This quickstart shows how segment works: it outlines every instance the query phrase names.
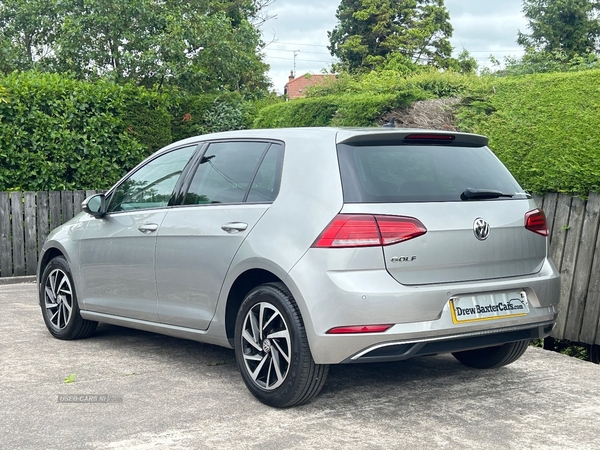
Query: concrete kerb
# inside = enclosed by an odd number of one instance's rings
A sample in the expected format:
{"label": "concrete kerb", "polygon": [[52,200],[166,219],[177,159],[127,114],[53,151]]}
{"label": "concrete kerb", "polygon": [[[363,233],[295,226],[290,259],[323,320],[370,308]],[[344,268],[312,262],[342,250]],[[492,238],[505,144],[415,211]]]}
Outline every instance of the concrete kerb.
{"label": "concrete kerb", "polygon": [[21,283],[34,283],[36,280],[36,276],[16,276],[12,277],[0,277],[0,285],[18,284]]}

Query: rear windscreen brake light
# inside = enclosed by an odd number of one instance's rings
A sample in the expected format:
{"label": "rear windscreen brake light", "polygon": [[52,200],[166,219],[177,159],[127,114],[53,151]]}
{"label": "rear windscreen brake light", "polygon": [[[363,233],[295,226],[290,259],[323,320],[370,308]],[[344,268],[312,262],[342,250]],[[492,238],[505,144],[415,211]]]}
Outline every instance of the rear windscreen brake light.
{"label": "rear windscreen brake light", "polygon": [[334,219],[319,236],[312,246],[318,248],[344,248],[382,246],[390,245],[412,239],[424,234],[428,231],[419,220],[410,217],[377,215],[355,215],[339,214]]}
{"label": "rear windscreen brake light", "polygon": [[412,141],[416,140],[439,141],[443,141],[447,142],[456,140],[454,135],[440,134],[410,134],[403,139]]}

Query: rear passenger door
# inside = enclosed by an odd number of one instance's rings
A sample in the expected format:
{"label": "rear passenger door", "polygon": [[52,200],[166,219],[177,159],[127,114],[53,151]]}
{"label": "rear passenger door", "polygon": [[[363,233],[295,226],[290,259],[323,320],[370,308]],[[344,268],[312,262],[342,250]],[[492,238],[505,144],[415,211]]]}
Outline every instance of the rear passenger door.
{"label": "rear passenger door", "polygon": [[158,308],[159,319],[162,323],[203,330],[207,329],[213,316],[220,291],[231,262],[245,238],[266,211],[278,193],[284,147],[278,143],[259,141],[222,141],[210,143],[203,154],[198,160],[181,198],[180,204],[169,210],[159,231],[156,252],[156,274],[159,303]]}

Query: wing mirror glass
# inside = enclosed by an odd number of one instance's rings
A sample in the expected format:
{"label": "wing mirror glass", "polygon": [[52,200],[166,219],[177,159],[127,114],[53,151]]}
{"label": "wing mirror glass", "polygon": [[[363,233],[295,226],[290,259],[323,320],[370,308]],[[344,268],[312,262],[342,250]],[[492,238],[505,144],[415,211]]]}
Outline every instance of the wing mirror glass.
{"label": "wing mirror glass", "polygon": [[82,210],[87,213],[97,218],[103,217],[106,213],[105,194],[97,194],[89,197],[85,199],[82,203]]}

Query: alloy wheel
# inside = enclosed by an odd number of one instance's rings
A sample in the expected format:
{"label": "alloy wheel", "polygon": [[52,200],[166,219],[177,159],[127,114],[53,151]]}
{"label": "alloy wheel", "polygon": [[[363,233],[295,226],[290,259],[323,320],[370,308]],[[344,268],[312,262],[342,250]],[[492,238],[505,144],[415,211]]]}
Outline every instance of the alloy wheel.
{"label": "alloy wheel", "polygon": [[273,390],[282,385],[289,371],[291,363],[291,345],[290,332],[285,320],[280,311],[270,303],[261,302],[252,306],[244,317],[241,340],[244,364],[247,372],[256,385],[265,390]]}
{"label": "alloy wheel", "polygon": [[73,306],[73,292],[71,284],[66,273],[59,269],[55,269],[47,277],[44,288],[44,304],[47,316],[49,320],[57,329],[62,330],[69,324],[71,318]]}

